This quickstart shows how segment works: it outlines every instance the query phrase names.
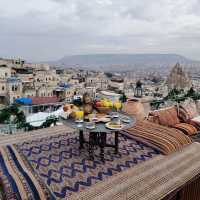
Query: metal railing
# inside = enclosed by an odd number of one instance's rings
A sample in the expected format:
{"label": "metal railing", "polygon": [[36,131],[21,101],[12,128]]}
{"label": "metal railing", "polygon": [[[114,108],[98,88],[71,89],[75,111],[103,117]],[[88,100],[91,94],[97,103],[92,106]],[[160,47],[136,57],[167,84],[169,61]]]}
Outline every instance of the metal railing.
{"label": "metal railing", "polygon": [[39,112],[47,112],[49,113],[55,111],[60,107],[66,103],[71,103],[71,101],[66,99],[66,100],[61,102],[55,103],[37,104],[39,105],[22,105],[18,108],[22,111],[23,111],[26,116],[32,114]]}
{"label": "metal railing", "polygon": [[[18,126],[19,125],[10,123],[8,124],[1,124],[0,127],[0,135],[5,134],[14,134],[26,132],[33,130],[35,130],[49,127],[53,125],[57,125],[55,124],[63,122],[62,121],[61,119],[54,116],[50,116],[45,120],[35,120],[28,122],[26,122],[22,128],[18,128]],[[35,126],[34,127],[34,123],[38,123],[36,122],[41,122],[41,125],[39,126]],[[31,125],[32,123],[33,125]]]}

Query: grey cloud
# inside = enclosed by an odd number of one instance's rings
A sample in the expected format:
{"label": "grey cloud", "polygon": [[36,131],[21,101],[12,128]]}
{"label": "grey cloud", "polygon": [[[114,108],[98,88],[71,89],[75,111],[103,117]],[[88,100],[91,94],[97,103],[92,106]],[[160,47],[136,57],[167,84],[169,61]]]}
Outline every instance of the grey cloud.
{"label": "grey cloud", "polygon": [[159,0],[155,1],[143,0],[90,0],[86,1],[80,0],[28,0],[18,0],[14,1],[8,0],[2,0],[0,3],[0,25],[1,29],[0,36],[0,43],[4,48],[0,48],[0,56],[21,56],[33,60],[53,60],[67,54],[104,53],[144,53],[165,52],[173,53],[173,52],[182,54],[186,56],[200,60],[200,48],[198,44],[200,43],[200,18],[199,14],[200,2],[197,0]]}

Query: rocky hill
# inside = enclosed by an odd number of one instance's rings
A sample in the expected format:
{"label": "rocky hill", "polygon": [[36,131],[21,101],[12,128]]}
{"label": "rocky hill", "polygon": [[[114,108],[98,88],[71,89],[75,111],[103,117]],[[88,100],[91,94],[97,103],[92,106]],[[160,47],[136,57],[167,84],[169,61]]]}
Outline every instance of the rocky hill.
{"label": "rocky hill", "polygon": [[57,61],[50,63],[53,65],[63,67],[76,67],[93,70],[97,70],[101,69],[105,71],[129,71],[137,69],[142,69],[151,68],[155,70],[162,68],[170,67],[174,66],[177,62],[184,65],[192,65],[196,63],[196,62],[179,55],[175,54],[90,54],[88,55],[82,55],[66,56]]}

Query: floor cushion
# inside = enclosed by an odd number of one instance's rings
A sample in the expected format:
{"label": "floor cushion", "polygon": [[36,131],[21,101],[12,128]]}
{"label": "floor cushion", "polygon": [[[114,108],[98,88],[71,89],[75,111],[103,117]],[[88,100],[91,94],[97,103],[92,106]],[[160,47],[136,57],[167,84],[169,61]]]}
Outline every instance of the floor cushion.
{"label": "floor cushion", "polygon": [[179,124],[175,124],[173,127],[178,129],[182,131],[186,134],[191,136],[192,135],[198,134],[196,133],[198,132],[196,128],[196,127],[190,124],[184,123],[177,123]]}
{"label": "floor cushion", "polygon": [[170,127],[176,124],[180,123],[180,121],[178,117],[178,113],[176,107],[174,106],[170,107],[157,110],[150,112],[150,116],[153,116],[154,118],[155,123],[157,123],[161,125]]}
{"label": "floor cushion", "polygon": [[187,99],[187,100],[181,103],[179,107],[179,112],[178,114],[180,118],[181,119],[185,122],[191,119],[199,116],[199,115],[196,104],[192,99]]}

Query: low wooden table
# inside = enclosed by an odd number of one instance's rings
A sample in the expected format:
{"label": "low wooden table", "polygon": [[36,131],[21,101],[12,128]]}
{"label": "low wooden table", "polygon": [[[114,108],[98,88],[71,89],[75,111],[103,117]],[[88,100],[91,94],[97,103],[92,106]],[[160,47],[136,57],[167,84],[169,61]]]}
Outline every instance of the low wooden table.
{"label": "low wooden table", "polygon": [[[120,130],[113,130],[106,128],[105,123],[99,122],[96,123],[96,127],[93,129],[87,129],[84,122],[82,123],[82,127],[78,127],[76,122],[72,119],[67,119],[65,122],[65,124],[79,131],[79,149],[84,149],[84,145],[85,143],[89,145],[89,155],[92,160],[94,159],[94,148],[95,146],[99,146],[100,148],[100,153],[101,161],[104,162],[104,148],[106,147],[110,147],[114,148],[115,154],[118,154],[118,147],[119,139],[118,141],[119,132]],[[128,123],[123,123],[124,125],[123,130],[131,127],[135,124],[136,120],[135,118],[128,116],[130,118],[130,122]],[[108,144],[107,141],[107,134],[114,134],[114,144]],[[87,141],[85,140],[84,135],[85,132],[89,132],[89,140]],[[121,118],[128,115],[126,115],[121,113],[119,113],[119,118]]]}
{"label": "low wooden table", "polygon": [[[84,134],[82,130],[79,131],[79,135],[80,147],[78,148],[83,149],[84,147],[84,143],[88,143],[89,145],[89,154],[91,159],[93,160],[94,158],[94,148],[95,146],[99,146],[100,148],[100,156],[103,163],[104,161],[104,148],[106,147],[110,147],[114,148],[115,152],[115,154],[118,154],[118,139],[119,131],[116,131],[114,132],[115,136],[115,140],[114,144],[109,144],[105,141],[107,141],[107,132],[98,132],[90,131],[89,134],[89,141],[86,141],[84,138]],[[109,132],[108,134],[110,134]]]}

